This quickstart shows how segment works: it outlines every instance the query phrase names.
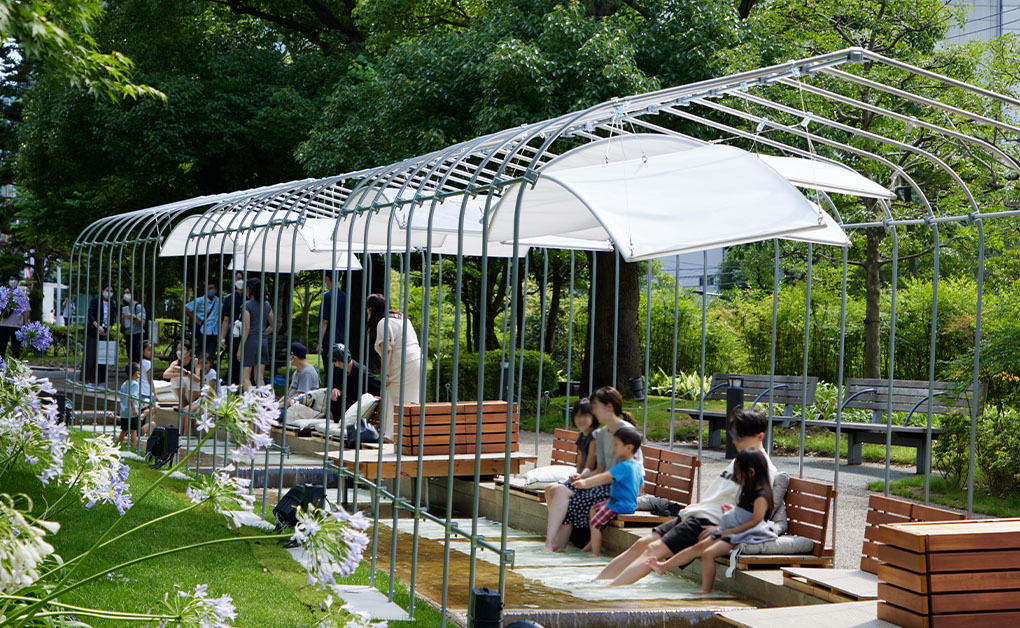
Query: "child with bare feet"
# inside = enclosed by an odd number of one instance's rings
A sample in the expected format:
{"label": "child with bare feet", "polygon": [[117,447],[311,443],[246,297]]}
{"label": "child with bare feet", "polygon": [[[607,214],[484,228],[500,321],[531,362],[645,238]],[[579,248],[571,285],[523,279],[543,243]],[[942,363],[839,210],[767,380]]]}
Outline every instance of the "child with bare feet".
{"label": "child with bare feet", "polygon": [[620,461],[608,471],[577,480],[573,484],[574,488],[584,489],[611,483],[610,498],[592,506],[590,510],[590,542],[581,551],[591,551],[593,556],[600,556],[601,544],[601,530],[619,514],[631,514],[636,510],[637,497],[643,482],[643,468],[633,457],[640,449],[642,438],[638,432],[629,428],[620,428],[613,435],[613,456]]}
{"label": "child with bare feet", "polygon": [[734,479],[740,486],[740,492],[736,507],[728,510],[723,516],[718,529],[696,544],[678,552],[664,562],[653,556],[648,557],[646,564],[661,576],[670,568],[687,564],[699,556],[702,560],[702,593],[711,593],[715,579],[715,559],[726,554],[749,533],[763,533],[757,529],[768,524],[773,506],[772,490],[769,475],[768,459],[762,451],[754,449],[746,449],[738,454],[734,462]]}

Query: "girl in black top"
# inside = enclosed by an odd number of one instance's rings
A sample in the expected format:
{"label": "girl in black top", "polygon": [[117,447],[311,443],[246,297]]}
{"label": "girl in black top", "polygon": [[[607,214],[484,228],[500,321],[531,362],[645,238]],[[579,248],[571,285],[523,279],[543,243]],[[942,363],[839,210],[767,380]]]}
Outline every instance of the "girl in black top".
{"label": "girl in black top", "polygon": [[576,470],[579,477],[587,471],[596,469],[596,456],[594,446],[595,432],[599,427],[599,420],[594,416],[588,397],[583,397],[577,402],[572,411],[572,422],[579,432],[579,436],[575,442],[577,449],[577,455]]}

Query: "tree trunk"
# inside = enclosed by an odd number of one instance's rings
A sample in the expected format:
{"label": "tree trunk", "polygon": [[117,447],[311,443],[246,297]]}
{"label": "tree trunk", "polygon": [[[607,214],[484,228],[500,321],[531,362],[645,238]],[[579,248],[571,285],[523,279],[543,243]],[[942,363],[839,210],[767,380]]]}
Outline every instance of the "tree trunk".
{"label": "tree trunk", "polygon": [[866,308],[865,313],[865,333],[864,374],[865,378],[880,378],[882,370],[881,358],[881,274],[880,245],[885,236],[885,230],[881,227],[866,228],[866,246],[864,263]]}
{"label": "tree trunk", "polygon": [[551,279],[551,288],[545,334],[545,348],[547,353],[552,354],[554,350],[558,318],[562,294],[562,290],[564,281],[563,276],[558,272],[553,272]]}
{"label": "tree trunk", "polygon": [[[37,245],[33,254],[34,265],[33,272],[33,288],[29,291],[30,303],[30,320],[35,321],[43,321],[43,308],[44,292],[43,288],[46,258],[48,254],[47,250],[43,247]],[[55,304],[55,308],[59,307],[59,304]]]}
{"label": "tree trunk", "polygon": [[[597,266],[595,310],[593,319],[589,324],[595,324],[594,345],[587,348],[583,367],[586,373],[590,361],[594,359],[593,380],[593,389],[608,385],[614,386],[626,397],[630,396],[628,380],[641,375],[641,367],[637,325],[640,294],[637,263],[621,263],[619,287],[619,326],[618,337],[614,339],[612,332],[614,325],[614,296],[617,290],[615,272],[615,252],[599,252],[594,254]],[[614,340],[617,348],[617,376],[615,382],[612,377]],[[590,326],[587,338],[591,338]]]}

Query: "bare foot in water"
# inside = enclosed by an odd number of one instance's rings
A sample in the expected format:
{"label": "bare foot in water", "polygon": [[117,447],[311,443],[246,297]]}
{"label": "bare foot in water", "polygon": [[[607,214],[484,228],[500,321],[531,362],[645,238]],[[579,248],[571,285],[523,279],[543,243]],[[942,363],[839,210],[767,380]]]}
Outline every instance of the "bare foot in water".
{"label": "bare foot in water", "polygon": [[664,564],[654,557],[649,557],[646,563],[648,566],[660,576],[664,574],[666,570]]}
{"label": "bare foot in water", "polygon": [[590,542],[584,546],[581,550],[582,554],[588,552],[592,550],[592,546]]}

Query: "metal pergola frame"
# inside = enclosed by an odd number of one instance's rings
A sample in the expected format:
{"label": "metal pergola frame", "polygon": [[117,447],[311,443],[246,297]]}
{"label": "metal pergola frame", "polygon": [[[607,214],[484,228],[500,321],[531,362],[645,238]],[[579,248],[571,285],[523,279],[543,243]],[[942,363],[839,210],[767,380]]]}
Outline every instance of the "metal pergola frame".
{"label": "metal pergola frame", "polygon": [[[1020,174],[1020,162],[1007,147],[1006,137],[1020,138],[1020,127],[985,115],[988,109],[1020,107],[1018,100],[855,47],[719,78],[608,101],[584,110],[488,135],[388,165],[320,179],[307,179],[255,189],[196,198],[101,219],[84,230],[71,250],[72,290],[93,296],[104,282],[112,282],[117,296],[127,284],[154,313],[158,251],[170,232],[186,217],[201,216],[190,228],[184,259],[184,280],[197,288],[224,274],[225,259],[260,238],[260,267],[245,274],[276,278],[272,303],[279,302],[281,269],[295,268],[300,230],[311,219],[332,219],[332,266],[326,269],[336,290],[344,277],[350,287],[354,255],[365,261],[361,295],[348,294],[343,319],[346,332],[367,322],[363,304],[372,272],[371,255],[382,255],[387,301],[409,314],[412,255],[419,255],[423,266],[420,317],[423,355],[440,354],[442,325],[444,287],[439,273],[437,305],[432,302],[432,264],[455,259],[454,295],[463,293],[466,235],[480,236],[482,277],[490,264],[489,221],[482,221],[480,234],[466,229],[470,199],[483,198],[486,216],[510,185],[518,184],[516,198],[501,198],[503,203],[515,202],[515,234],[511,245],[503,349],[508,368],[509,399],[520,399],[525,338],[518,338],[518,313],[529,314],[520,299],[527,289],[529,256],[522,264],[513,262],[526,248],[519,235],[521,206],[529,186],[541,177],[544,166],[568,149],[593,141],[641,132],[690,138],[692,130],[711,139],[696,142],[740,142],[781,154],[838,164],[849,159],[887,174],[887,185],[909,187],[922,210],[919,215],[895,215],[889,201],[876,201],[883,219],[851,223],[842,218],[838,200],[821,191],[814,196],[849,232],[874,226],[888,230],[892,240],[891,305],[887,376],[891,387],[895,368],[897,278],[899,258],[898,227],[914,226],[930,228],[933,240],[933,289],[926,432],[927,450],[931,450],[941,224],[974,223],[978,232],[976,327],[972,384],[978,390],[985,246],[983,220],[1020,215],[1020,211],[983,211],[962,175],[938,153],[912,145],[904,135],[920,127],[947,145],[980,153],[993,168]],[[401,509],[415,517],[410,588],[413,615],[418,553],[418,523],[426,518],[446,526],[441,608],[446,609],[452,535],[466,537],[471,545],[470,586],[475,584],[474,555],[479,547],[500,553],[500,591],[512,556],[505,529],[499,544],[485,542],[477,533],[480,458],[476,457],[472,529],[463,531],[452,522],[453,488],[447,485],[445,518],[430,514],[422,503],[422,454],[406,462],[417,465],[416,491],[410,501],[385,487],[380,473],[370,479],[323,462],[323,482],[329,472],[353,483],[354,492],[367,487],[377,522],[381,498],[391,500],[393,531]],[[963,195],[965,209],[939,213],[941,189],[925,189],[895,157],[902,152],[945,175]],[[906,127],[863,131],[804,108],[804,94],[816,101],[857,109]],[[866,87],[886,99],[944,112],[945,126],[903,115],[897,107],[865,102],[835,91],[836,86]],[[437,251],[433,221],[440,202],[461,202],[456,253]],[[453,309],[453,379],[448,384],[451,401],[457,402],[463,307],[459,299]],[[843,252],[838,391],[843,398],[848,251]],[[774,240],[771,377],[775,377],[780,248]],[[924,93],[927,87],[958,91],[984,104],[979,110],[963,109]],[[416,246],[408,229],[403,236],[394,224],[427,210],[426,244]],[[972,403],[967,514],[973,511],[975,445],[978,407]],[[487,295],[480,294],[478,390],[483,390]],[[707,254],[703,265],[700,376],[706,376]],[[803,364],[807,379],[813,248],[809,242]],[[885,487],[890,489],[892,401],[888,402]],[[68,334],[68,368],[80,366],[77,330]],[[389,596],[393,598],[397,542],[394,532],[389,549]],[[838,490],[841,407],[836,411],[836,452],[832,478]],[[370,244],[373,221],[387,224],[385,246]],[[573,320],[576,257],[571,250],[569,313]],[[403,383],[389,391],[384,381],[382,399],[406,400]],[[95,388],[68,380],[75,397],[98,394]],[[544,288],[538,312],[543,353],[546,317]],[[511,434],[508,408],[504,469],[510,472]],[[269,452],[265,452],[262,504],[267,507]],[[391,293],[393,256],[400,262],[397,295]],[[705,388],[701,389],[698,454],[701,450]],[[379,540],[376,525],[371,547],[373,581]],[[677,375],[677,320],[674,316],[673,382]],[[280,259],[286,232],[291,253],[290,266]],[[509,487],[503,486],[502,520],[507,521]],[[801,421],[800,471],[803,476],[805,422]],[[801,108],[793,106],[775,94],[799,95]],[[679,273],[674,276],[674,314],[679,304]],[[105,383],[111,391],[120,387],[119,371]],[[566,364],[574,364],[572,324]],[[593,312],[595,274],[609,271],[590,267]],[[424,396],[429,379],[422,367],[419,388]],[[452,477],[455,427],[451,426],[450,473]],[[643,365],[648,378],[650,342],[646,342]],[[368,347],[362,341],[359,362],[367,363]],[[649,339],[652,322],[650,306],[644,322]],[[924,470],[926,502],[931,467]],[[915,80],[895,82],[889,76],[909,76]],[[652,274],[649,266],[647,296],[650,301]],[[277,495],[282,491],[282,454]],[[771,437],[772,392],[768,396]],[[404,344],[410,323],[404,316]],[[548,252],[541,272],[548,275]],[[329,368],[326,387],[334,386]],[[293,293],[296,271],[289,276]],[[287,347],[293,338],[287,324]],[[286,452],[286,431],[280,448]],[[441,393],[437,376],[435,398]],[[671,414],[670,447],[674,434]]]}

